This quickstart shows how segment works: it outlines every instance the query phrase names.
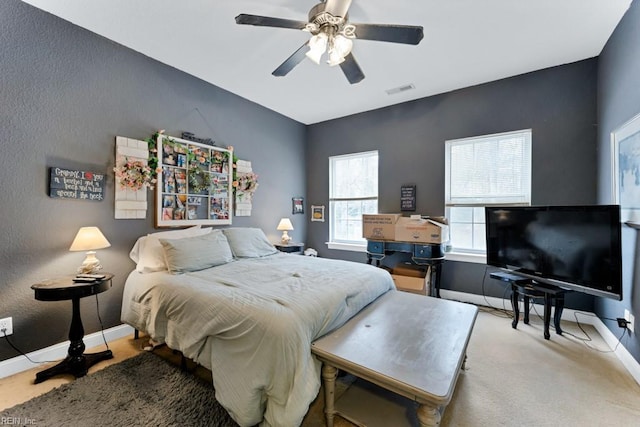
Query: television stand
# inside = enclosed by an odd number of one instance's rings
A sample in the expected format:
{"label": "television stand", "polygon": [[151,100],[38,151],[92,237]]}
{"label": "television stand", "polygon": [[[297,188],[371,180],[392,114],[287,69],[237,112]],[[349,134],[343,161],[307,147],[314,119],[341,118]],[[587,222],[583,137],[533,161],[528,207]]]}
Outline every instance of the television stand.
{"label": "television stand", "polygon": [[557,334],[561,335],[562,331],[560,323],[561,318],[564,307],[564,295],[568,290],[555,286],[539,283],[532,279],[505,272],[494,272],[490,274],[491,278],[510,283],[512,290],[511,300],[513,308],[514,317],[512,323],[512,328],[517,329],[519,318],[519,298],[522,294],[524,306],[524,316],[523,320],[525,324],[529,324],[529,302],[530,298],[544,298],[544,339],[550,340],[550,335],[549,330],[552,305],[555,299],[554,322],[554,326]]}

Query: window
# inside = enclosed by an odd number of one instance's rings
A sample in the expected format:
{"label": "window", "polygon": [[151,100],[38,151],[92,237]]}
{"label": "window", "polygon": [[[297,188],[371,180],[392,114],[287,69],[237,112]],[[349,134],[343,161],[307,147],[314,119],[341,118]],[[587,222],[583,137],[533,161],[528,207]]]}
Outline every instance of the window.
{"label": "window", "polygon": [[531,201],[531,129],[519,131],[446,141],[445,150],[445,209],[450,227],[450,241],[453,252],[484,254],[486,250],[484,206],[491,205],[529,205]]}
{"label": "window", "polygon": [[[329,174],[330,178],[329,201],[330,243],[338,243],[364,246],[365,240],[362,236],[362,214],[377,214],[378,202],[378,151],[372,151],[339,156],[329,157],[330,169]],[[333,248],[339,249],[341,247],[329,245]]]}

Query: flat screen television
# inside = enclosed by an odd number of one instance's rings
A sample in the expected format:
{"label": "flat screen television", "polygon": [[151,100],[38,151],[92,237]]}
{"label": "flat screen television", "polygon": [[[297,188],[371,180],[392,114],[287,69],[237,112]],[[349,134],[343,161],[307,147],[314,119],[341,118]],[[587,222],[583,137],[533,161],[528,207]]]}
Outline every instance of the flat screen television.
{"label": "flat screen television", "polygon": [[622,277],[620,208],[616,205],[595,205],[591,206],[539,206],[517,207],[485,207],[487,264],[536,281],[601,297],[622,300]]}

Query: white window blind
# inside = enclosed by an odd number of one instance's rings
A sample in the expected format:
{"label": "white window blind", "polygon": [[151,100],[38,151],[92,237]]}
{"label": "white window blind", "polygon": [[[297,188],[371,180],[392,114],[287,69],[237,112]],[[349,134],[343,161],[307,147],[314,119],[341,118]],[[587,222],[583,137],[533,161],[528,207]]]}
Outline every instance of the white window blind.
{"label": "white window blind", "polygon": [[446,141],[446,206],[453,206],[460,205],[515,204],[522,203],[527,205],[530,201],[531,175],[531,130],[527,130],[456,140]]}
{"label": "white window blind", "polygon": [[378,151],[372,151],[345,155],[330,157],[330,187],[329,194],[330,204],[329,208],[330,242],[358,244],[366,242],[362,237],[362,214],[377,213],[378,199]]}
{"label": "white window blind", "polygon": [[529,205],[531,200],[531,129],[518,131],[446,141],[445,146],[445,209],[450,225],[450,239],[454,251],[471,252],[485,252],[485,234],[484,205]]}

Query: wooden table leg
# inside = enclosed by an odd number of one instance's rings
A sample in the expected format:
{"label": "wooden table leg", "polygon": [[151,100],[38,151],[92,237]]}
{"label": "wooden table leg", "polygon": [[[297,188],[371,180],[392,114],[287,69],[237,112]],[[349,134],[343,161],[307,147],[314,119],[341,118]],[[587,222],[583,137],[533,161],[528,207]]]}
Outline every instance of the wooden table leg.
{"label": "wooden table leg", "polygon": [[76,297],[72,299],[72,317],[69,334],[69,338],[70,344],[66,358],[54,366],[37,373],[33,384],[40,383],[54,376],[65,374],[71,374],[78,378],[86,375],[90,367],[101,361],[113,358],[112,350],[108,350],[96,353],[84,354],[85,346],[83,341],[84,331],[80,311],[80,298]]}
{"label": "wooden table leg", "polygon": [[556,297],[555,303],[556,302],[554,314],[554,325],[556,330],[556,334],[562,335],[562,331],[560,323],[564,306],[564,296],[565,295],[561,294]]}
{"label": "wooden table leg", "polygon": [[436,427],[440,425],[441,419],[441,415],[439,410],[436,406],[429,404],[421,404],[418,408],[417,413],[417,417],[421,427]]}
{"label": "wooden table leg", "polygon": [[335,399],[335,384],[338,370],[334,367],[325,363],[322,365],[322,375],[325,392],[325,409],[326,423],[327,427],[333,427],[334,414],[336,413],[334,405]]}
{"label": "wooden table leg", "polygon": [[512,328],[516,329],[517,327],[518,322],[519,318],[519,305],[518,290],[516,286],[512,284],[512,289],[511,300],[512,304],[513,314]]}
{"label": "wooden table leg", "polygon": [[549,341],[550,335],[549,331],[551,312],[552,299],[551,294],[545,292],[544,309],[544,338]]}
{"label": "wooden table leg", "polygon": [[441,280],[442,270],[442,261],[439,261],[434,264],[431,264],[429,267],[430,281],[432,293],[431,296],[435,296],[437,298],[441,298],[440,293]]}

